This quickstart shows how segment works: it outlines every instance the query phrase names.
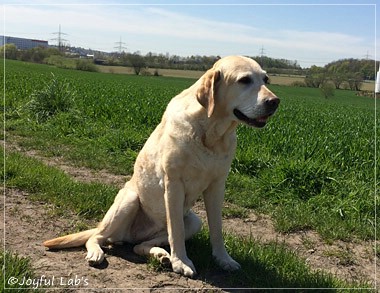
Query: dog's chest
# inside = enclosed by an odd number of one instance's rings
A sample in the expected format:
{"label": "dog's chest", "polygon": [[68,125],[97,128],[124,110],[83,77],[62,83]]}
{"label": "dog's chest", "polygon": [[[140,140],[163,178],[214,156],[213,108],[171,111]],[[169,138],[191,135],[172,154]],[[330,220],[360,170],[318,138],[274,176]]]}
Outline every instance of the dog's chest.
{"label": "dog's chest", "polygon": [[232,159],[232,154],[214,155],[206,153],[193,152],[192,159],[184,169],[182,176],[185,192],[185,208],[190,208],[200,195],[213,183],[217,181],[223,181],[227,177],[230,167]]}

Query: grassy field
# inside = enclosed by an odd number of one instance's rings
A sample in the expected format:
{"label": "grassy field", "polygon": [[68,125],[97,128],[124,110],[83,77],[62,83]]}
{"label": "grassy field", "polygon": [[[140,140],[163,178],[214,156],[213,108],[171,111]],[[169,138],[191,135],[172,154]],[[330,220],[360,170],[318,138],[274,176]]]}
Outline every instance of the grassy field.
{"label": "grassy field", "polygon": [[[226,245],[231,254],[242,266],[242,270],[224,276],[224,285],[233,288],[245,287],[252,288],[367,288],[366,282],[356,283],[346,283],[322,271],[312,270],[309,266],[284,244],[275,241],[264,244],[253,240],[229,235],[225,236]],[[7,166],[7,180],[9,186],[15,186],[31,194],[33,200],[50,202],[61,209],[64,217],[65,210],[72,210],[83,218],[99,220],[106,211],[105,207],[112,201],[117,191],[115,188],[99,183],[81,183],[72,179],[62,171],[55,168],[47,166],[38,160],[18,153],[11,152],[6,154]],[[209,273],[219,269],[211,257],[211,249],[208,231],[204,229],[186,244],[189,256],[197,266],[198,272],[202,278],[206,280]],[[7,257],[5,280],[10,276],[21,280],[25,276],[31,280],[32,276],[31,263],[26,259],[5,252],[4,257]],[[161,266],[151,259],[148,264],[154,271],[164,271],[168,269]],[[338,292],[350,292],[343,289]]]}
{"label": "grassy field", "polygon": [[[373,99],[356,97],[354,92],[340,90],[330,99],[323,98],[321,92],[317,89],[271,85],[270,89],[282,99],[279,110],[265,129],[257,130],[242,126],[238,128],[238,149],[227,184],[226,201],[270,215],[275,222],[278,231],[286,232],[310,229],[317,231],[328,241],[361,239],[366,240],[375,239],[375,126],[375,103]],[[16,136],[23,147],[42,151],[47,156],[61,156],[77,165],[97,169],[106,169],[115,174],[130,174],[137,154],[153,129],[158,123],[169,100],[179,92],[193,83],[194,79],[91,73],[60,69],[44,65],[39,65],[6,60],[5,103],[6,135]],[[85,186],[63,182],[59,198],[44,189],[52,179],[60,180],[51,170],[42,176],[32,164],[18,154],[10,154],[7,159],[5,176],[10,185],[33,193],[41,199],[72,208],[76,212],[89,218],[100,218],[111,203],[116,191],[110,186]],[[101,211],[94,201],[103,200]],[[248,257],[248,252],[242,252],[241,258]],[[95,198],[85,195],[99,193]]]}
{"label": "grassy field", "polygon": [[[200,71],[188,70],[164,69],[157,69],[158,74],[162,76],[171,77],[177,77],[198,79],[204,72]],[[304,76],[290,75],[271,75],[270,80],[271,84],[280,85],[290,85],[295,82],[304,82]],[[97,66],[98,70],[103,73],[122,74],[128,74],[132,75],[135,74],[132,67],[116,66]],[[375,85],[373,81],[364,81],[361,89],[365,91],[374,91]],[[156,69],[150,68],[146,71],[152,75],[155,73]]]}
{"label": "grassy field", "polygon": [[[272,214],[280,231],[293,231],[299,229],[313,229],[330,239],[350,239],[354,237],[374,239],[374,143],[375,119],[374,100],[356,97],[352,91],[336,91],[333,98],[325,100],[318,89],[288,87],[272,85],[271,89],[282,99],[281,108],[265,129],[257,130],[242,126],[238,130],[239,139],[237,156],[232,166],[232,173],[228,181],[227,200],[249,208]],[[103,168],[119,173],[131,173],[136,155],[153,129],[157,125],[169,99],[194,82],[190,79],[100,74],[58,69],[53,67],[7,61],[6,96],[6,129],[8,133],[24,136],[24,145],[42,150],[51,156],[61,155],[78,164],[98,169]]]}

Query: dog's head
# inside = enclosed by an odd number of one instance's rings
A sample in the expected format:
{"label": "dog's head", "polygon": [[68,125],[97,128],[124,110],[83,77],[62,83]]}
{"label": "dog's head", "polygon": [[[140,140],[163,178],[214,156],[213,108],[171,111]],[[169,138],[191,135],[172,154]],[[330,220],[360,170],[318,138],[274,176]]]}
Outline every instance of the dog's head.
{"label": "dog's head", "polygon": [[218,60],[211,69],[206,72],[201,79],[201,84],[196,95],[199,102],[207,111],[208,118],[214,115],[222,116],[238,122],[242,122],[250,126],[259,127],[264,127],[269,117],[274,114],[280,102],[279,98],[265,86],[268,81],[268,77],[265,71],[261,69],[258,63],[249,58],[240,56],[230,56]]}

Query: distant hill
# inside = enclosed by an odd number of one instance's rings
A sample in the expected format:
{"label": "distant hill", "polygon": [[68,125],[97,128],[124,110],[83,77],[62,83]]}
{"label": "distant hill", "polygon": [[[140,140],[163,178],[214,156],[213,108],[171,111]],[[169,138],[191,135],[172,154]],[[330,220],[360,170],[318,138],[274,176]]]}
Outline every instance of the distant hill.
{"label": "distant hill", "polygon": [[376,80],[376,73],[379,67],[379,62],[377,62],[375,67],[375,60],[359,59],[343,59],[331,62],[323,67],[319,67],[314,65],[309,68],[303,68],[298,64],[297,60],[277,59],[264,56],[257,56],[253,57],[268,73],[275,74],[284,74],[307,75],[313,74],[315,71],[322,72],[326,75],[332,76],[335,75],[353,76],[351,75],[359,76],[363,80]]}
{"label": "distant hill", "polygon": [[285,69],[301,69],[301,67],[298,63],[297,60],[277,59],[265,56],[253,56],[255,57],[251,57],[258,62],[262,67],[270,68]]}
{"label": "distant hill", "polygon": [[365,80],[375,80],[377,71],[378,69],[379,63],[378,61],[375,67],[375,60],[359,59],[349,59],[343,59],[329,63],[324,67],[328,74],[345,74],[349,73],[354,74],[359,74]]}
{"label": "distant hill", "polygon": [[304,70],[301,67],[296,60],[278,59],[265,56],[253,56],[255,57],[251,57],[259,63],[261,67],[265,69],[268,73],[275,74],[284,74],[303,75],[305,74]]}

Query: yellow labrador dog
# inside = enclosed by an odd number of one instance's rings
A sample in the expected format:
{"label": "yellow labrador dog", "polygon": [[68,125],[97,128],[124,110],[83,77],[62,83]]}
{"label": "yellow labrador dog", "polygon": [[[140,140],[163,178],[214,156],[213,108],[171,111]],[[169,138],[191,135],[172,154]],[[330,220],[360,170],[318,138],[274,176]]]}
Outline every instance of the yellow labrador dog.
{"label": "yellow labrador dog", "polygon": [[[160,123],[149,138],[136,159],[133,176],[118,193],[113,204],[97,228],[47,241],[43,244],[50,249],[56,249],[81,246],[85,244],[88,252],[86,258],[91,265],[102,263],[105,255],[101,247],[106,242],[126,242],[134,244],[134,252],[140,255],[157,257],[162,263],[170,263],[174,272],[190,277],[196,276],[195,267],[186,254],[185,241],[201,229],[201,220],[190,210],[199,196],[203,194],[207,215],[213,256],[223,269],[231,271],[239,269],[240,265],[230,257],[225,248],[222,233],[222,206],[224,195],[225,183],[236,148],[236,128],[240,122],[259,128],[264,127],[269,117],[274,114],[279,104],[279,99],[265,85],[268,77],[256,62],[249,58],[238,56],[230,56],[218,60],[196,83],[173,98],[168,105]],[[161,247],[170,244],[170,254]]]}

